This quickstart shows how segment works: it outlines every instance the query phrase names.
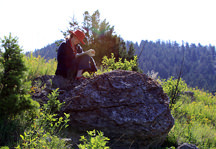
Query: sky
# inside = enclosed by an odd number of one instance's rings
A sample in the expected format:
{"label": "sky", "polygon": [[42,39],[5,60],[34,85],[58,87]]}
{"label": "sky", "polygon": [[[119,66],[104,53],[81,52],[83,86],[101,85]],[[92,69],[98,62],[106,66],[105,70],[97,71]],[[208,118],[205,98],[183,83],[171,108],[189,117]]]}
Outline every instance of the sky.
{"label": "sky", "polygon": [[23,48],[24,52],[42,48],[49,44],[53,43],[55,41],[63,38],[61,31],[66,31],[69,27],[69,22],[74,18],[81,23],[83,20],[83,14],[86,10],[92,15],[97,10],[99,10],[101,20],[105,19],[110,25],[114,26],[116,34],[120,36],[125,40],[127,40],[140,43],[143,40],[156,41],[159,39],[163,41],[176,41],[181,44],[183,39],[184,42],[206,45],[216,45],[216,0],[60,0],[0,0],[0,37],[9,36],[9,32],[14,37],[18,37],[19,45]]}

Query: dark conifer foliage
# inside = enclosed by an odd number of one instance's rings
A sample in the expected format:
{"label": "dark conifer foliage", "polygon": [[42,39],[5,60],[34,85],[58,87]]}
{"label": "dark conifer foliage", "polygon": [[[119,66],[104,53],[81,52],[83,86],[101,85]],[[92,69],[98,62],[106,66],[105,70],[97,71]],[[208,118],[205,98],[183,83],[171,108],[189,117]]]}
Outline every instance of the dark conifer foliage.
{"label": "dark conifer foliage", "polygon": [[184,43],[184,42],[180,45],[176,42],[169,42],[171,41],[166,42],[158,40],[157,42],[147,41],[143,40],[139,46],[135,46],[137,55],[141,54],[139,58],[138,57],[139,67],[146,73],[152,70],[159,73],[159,77],[166,79],[172,76],[177,77],[179,73],[183,57],[184,56],[183,72],[182,77],[186,82],[189,86],[194,87],[199,87],[197,88],[208,90],[212,92],[216,90],[216,74],[215,63],[216,65],[215,59],[216,55],[215,54],[215,47],[210,45],[208,46],[203,46],[200,44],[196,45],[194,44]]}
{"label": "dark conifer foliage", "polygon": [[2,47],[4,48],[4,52],[2,53],[2,57],[0,57],[0,63],[2,66],[2,71],[0,79],[0,118],[2,119],[3,117],[12,116],[16,115],[25,110],[33,108],[34,106],[38,106],[35,101],[33,101],[30,97],[30,95],[27,95],[30,88],[29,84],[28,86],[28,82],[24,82],[25,80],[25,71],[27,70],[22,59],[23,55],[19,46],[17,43],[17,38],[13,38],[10,33],[9,38],[5,37],[2,41],[1,39]]}

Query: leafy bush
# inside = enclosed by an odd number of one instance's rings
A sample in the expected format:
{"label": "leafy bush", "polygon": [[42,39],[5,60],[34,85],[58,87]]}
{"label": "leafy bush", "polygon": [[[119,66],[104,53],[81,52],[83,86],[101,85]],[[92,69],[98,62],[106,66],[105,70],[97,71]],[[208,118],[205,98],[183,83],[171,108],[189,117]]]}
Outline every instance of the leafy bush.
{"label": "leafy bush", "polygon": [[[80,142],[81,140],[83,144],[80,144],[78,145],[79,149],[108,149],[110,148],[106,146],[106,144],[109,139],[110,138],[104,137],[103,132],[92,130],[94,131],[87,131],[88,135],[87,139],[85,136],[81,136]],[[97,135],[96,133],[97,131]]]}
{"label": "leafy bush", "polygon": [[[121,59],[120,57],[118,62],[114,62],[116,61],[113,53],[111,53],[111,58],[109,58],[106,56],[105,55],[102,59],[102,65],[95,74],[97,75],[101,75],[102,74],[110,71],[119,69],[123,70],[127,70],[132,71],[134,69],[136,69],[137,65],[137,56],[134,56],[134,59],[133,59],[129,61],[126,58],[123,63],[122,61],[122,57]],[[90,73],[86,72],[83,75],[83,76],[88,77],[93,77],[93,74],[88,74]]]}
{"label": "leafy bush", "polygon": [[46,113],[54,113],[58,112],[64,103],[60,103],[60,101],[56,98],[59,96],[58,89],[57,89],[53,91],[51,91],[53,92],[48,95],[49,101],[48,99],[47,104],[44,104],[43,108],[45,109]]}
{"label": "leafy bush", "polygon": [[66,144],[64,140],[61,139],[57,136],[59,136],[62,129],[68,127],[67,123],[69,120],[69,114],[64,113],[64,118],[62,117],[57,118],[57,114],[54,113],[61,109],[62,104],[57,99],[58,94],[57,90],[53,91],[48,97],[49,99],[48,103],[43,105],[38,115],[34,120],[32,125],[31,125],[30,129],[26,130],[23,135],[19,135],[22,139],[22,140],[16,148],[18,149],[23,148],[66,148]]}
{"label": "leafy bush", "polygon": [[[172,105],[176,103],[179,99],[181,94],[188,88],[186,83],[180,78],[179,83],[178,80],[179,79],[175,79],[172,77],[168,78],[170,79],[164,80],[166,79],[162,80],[162,86],[165,93],[167,93],[167,94],[172,101],[170,103],[170,107],[171,109]],[[178,82],[178,86],[177,87],[177,82]]]}
{"label": "leafy bush", "polygon": [[121,59],[120,57],[118,62],[115,62],[115,58],[113,52],[111,55],[111,58],[109,58],[106,56],[105,55],[102,59],[102,63],[104,67],[105,66],[108,70],[114,70],[119,69],[124,70],[128,70],[132,71],[133,68],[137,66],[137,56],[134,56],[134,57],[133,61],[132,58],[129,62],[126,58],[123,63],[122,61],[122,57]]}

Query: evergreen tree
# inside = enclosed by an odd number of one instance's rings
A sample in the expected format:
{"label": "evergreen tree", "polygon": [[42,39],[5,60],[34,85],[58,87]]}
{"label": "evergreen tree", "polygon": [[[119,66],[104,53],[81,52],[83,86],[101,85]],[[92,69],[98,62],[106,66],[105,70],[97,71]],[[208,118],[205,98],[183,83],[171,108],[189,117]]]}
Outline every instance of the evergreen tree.
{"label": "evergreen tree", "polygon": [[20,47],[17,43],[17,38],[12,38],[11,34],[10,33],[9,38],[5,37],[1,42],[2,42],[2,47],[4,48],[4,52],[1,57],[0,62],[1,63],[3,67],[2,74],[0,80],[1,87],[0,90],[0,117],[15,116],[15,115],[20,113],[25,110],[33,108],[38,106],[38,103],[30,98],[30,95],[27,94],[30,87],[28,82],[24,82],[26,68],[23,61]]}
{"label": "evergreen tree", "polygon": [[134,58],[135,53],[134,44],[132,42],[129,47],[128,53],[127,60],[130,60]]}
{"label": "evergreen tree", "polygon": [[83,17],[84,15],[84,20],[82,24],[80,26],[74,18],[70,24],[69,22],[71,30],[75,30],[79,28],[85,32],[86,38],[84,41],[87,45],[82,45],[83,49],[86,50],[90,49],[94,49],[96,53],[96,55],[94,58],[96,62],[100,64],[102,60],[102,59],[105,55],[109,57],[111,57],[111,53],[114,53],[117,62],[119,60],[120,54],[119,50],[122,45],[120,37],[115,34],[114,30],[114,26],[111,26],[106,20],[106,19],[101,21],[100,18],[100,14],[98,10],[91,15],[90,15],[88,11],[85,11]]}
{"label": "evergreen tree", "polygon": [[123,40],[120,42],[120,46],[119,53],[120,57],[124,60],[125,59],[128,57],[126,45],[124,41]]}

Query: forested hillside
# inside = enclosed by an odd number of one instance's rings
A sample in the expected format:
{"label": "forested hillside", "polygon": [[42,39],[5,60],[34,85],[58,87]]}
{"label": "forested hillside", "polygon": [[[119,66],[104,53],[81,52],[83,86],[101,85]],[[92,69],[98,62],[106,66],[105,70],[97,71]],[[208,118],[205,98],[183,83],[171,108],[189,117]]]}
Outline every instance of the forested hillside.
{"label": "forested hillside", "polygon": [[[212,92],[216,91],[216,84],[213,82],[216,82],[216,67],[215,69],[216,61],[216,56],[215,47],[210,45],[208,46],[204,46],[200,44],[197,45],[193,44],[184,43],[180,45],[176,42],[166,42],[158,40],[157,42],[143,40],[140,44],[136,43],[134,45],[135,53],[138,57],[139,68],[145,73],[152,72],[150,71],[158,72],[158,76],[163,79],[167,79],[171,76],[178,77],[180,70],[183,62],[183,68],[182,77],[190,87],[197,87],[200,89],[208,90]],[[51,59],[56,57],[56,51],[57,47],[55,43],[53,43],[41,49],[34,51],[33,54],[36,58],[39,54],[47,60]],[[128,52],[131,42],[127,41],[125,44]]]}
{"label": "forested hillside", "polygon": [[159,73],[158,75],[162,78],[168,78],[171,76],[177,77],[179,74],[182,63],[183,63],[183,68],[182,77],[190,87],[197,87],[201,89],[209,90],[210,92],[214,92],[216,89],[216,71],[215,64],[216,56],[215,47],[210,45],[208,46],[204,46],[200,44],[197,45],[193,44],[183,43],[180,45],[176,42],[161,42],[159,39],[157,42],[147,41],[142,41],[140,45],[136,44],[134,46],[136,50],[138,57],[139,66],[143,71],[145,73],[152,70]]}
{"label": "forested hillside", "polygon": [[[38,57],[39,55],[43,57],[45,58],[43,59],[49,60],[57,57],[56,56],[58,45],[57,47],[56,43],[51,43],[53,44],[50,44],[44,47],[45,48],[37,49],[33,52],[32,53],[34,57]],[[29,56],[31,55],[31,52],[27,52],[26,55]],[[61,41],[60,39],[59,42]]]}

